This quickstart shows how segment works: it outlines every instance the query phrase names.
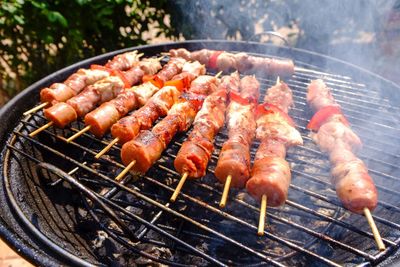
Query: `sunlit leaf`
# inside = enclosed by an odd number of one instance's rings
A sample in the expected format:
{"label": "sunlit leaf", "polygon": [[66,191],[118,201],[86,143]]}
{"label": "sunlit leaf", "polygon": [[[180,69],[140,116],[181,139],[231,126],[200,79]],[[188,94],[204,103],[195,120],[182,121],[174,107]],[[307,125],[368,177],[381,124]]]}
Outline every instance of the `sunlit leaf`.
{"label": "sunlit leaf", "polygon": [[63,27],[68,27],[68,22],[65,18],[60,12],[56,11],[49,11],[47,14],[47,16],[50,22],[56,22],[60,23]]}

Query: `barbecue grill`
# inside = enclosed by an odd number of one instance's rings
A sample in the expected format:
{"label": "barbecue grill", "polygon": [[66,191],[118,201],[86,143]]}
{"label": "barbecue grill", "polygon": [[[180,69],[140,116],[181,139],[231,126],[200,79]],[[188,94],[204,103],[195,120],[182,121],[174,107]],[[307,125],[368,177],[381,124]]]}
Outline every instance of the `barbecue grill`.
{"label": "barbecue grill", "polygon": [[[7,104],[1,111],[1,176],[0,199],[2,206],[0,213],[0,233],[3,239],[31,262],[40,265],[70,264],[75,265],[127,265],[157,263],[180,266],[231,265],[262,266],[267,265],[347,266],[388,265],[399,262],[400,230],[400,169],[398,165],[400,145],[399,87],[393,83],[367,71],[343,61],[307,51],[258,43],[197,40],[167,44],[133,47],[146,56],[158,56],[169,49],[182,47],[193,50],[205,48],[235,52],[244,51],[252,55],[291,58],[295,61],[296,71],[291,78],[285,80],[293,92],[295,106],[290,113],[305,141],[304,146],[289,149],[287,159],[292,169],[292,182],[286,204],[279,208],[268,207],[266,232],[263,237],[256,236],[259,205],[242,190],[231,190],[227,207],[221,210],[218,206],[223,185],[217,183],[213,174],[220,148],[227,137],[225,129],[216,137],[216,146],[206,176],[199,180],[186,182],[176,202],[169,204],[169,199],[180,178],[173,168],[173,160],[187,134],[177,136],[163,154],[162,158],[142,177],[127,175],[121,182],[113,179],[123,168],[119,155],[120,147],[116,146],[98,161],[94,157],[112,138],[108,135],[101,140],[88,133],[67,144],[64,139],[83,128],[82,120],[65,129],[49,128],[33,138],[29,137],[29,133],[46,123],[42,110],[24,117],[23,112],[37,104],[40,89],[54,82],[64,80],[79,68],[95,64],[102,64],[115,55],[129,50],[117,51],[86,60],[59,71],[35,83]],[[305,100],[308,81],[322,77],[331,88],[335,98],[365,145],[359,156],[368,166],[379,192],[379,203],[373,215],[387,248],[379,252],[365,217],[351,213],[343,209],[329,180],[329,161],[312,141],[305,126],[312,115]],[[257,77],[261,84],[263,97],[267,88],[275,83],[275,77]],[[252,149],[253,157],[256,149],[256,143]]]}

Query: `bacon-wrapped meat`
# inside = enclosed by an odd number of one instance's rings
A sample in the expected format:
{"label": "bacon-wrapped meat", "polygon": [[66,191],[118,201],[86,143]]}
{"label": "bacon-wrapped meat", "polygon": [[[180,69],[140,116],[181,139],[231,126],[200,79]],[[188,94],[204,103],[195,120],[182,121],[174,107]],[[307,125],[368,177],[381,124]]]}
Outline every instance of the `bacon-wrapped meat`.
{"label": "bacon-wrapped meat", "polygon": [[101,105],[97,108],[87,114],[84,119],[86,125],[91,125],[90,131],[97,137],[102,137],[111,127],[111,126],[130,111],[139,107],[140,105],[139,96],[140,92],[147,91],[146,94],[147,95],[153,94],[160,89],[154,85],[150,81],[139,86],[128,89],[126,89],[115,98]]}
{"label": "bacon-wrapped meat", "polygon": [[186,60],[182,58],[177,57],[175,58],[171,58],[168,62],[159,73],[156,74],[157,78],[164,82],[165,82],[172,79],[173,77],[181,72],[186,62]]}
{"label": "bacon-wrapped meat", "polygon": [[277,206],[281,205],[286,201],[289,187],[291,180],[291,174],[289,165],[285,159],[287,146],[302,145],[303,141],[300,134],[294,127],[294,123],[287,114],[288,109],[293,105],[292,93],[289,87],[285,83],[281,82],[276,85],[268,89],[264,99],[264,104],[258,106],[256,113],[256,124],[257,122],[256,137],[260,142],[256,153],[250,179],[246,182],[246,188],[250,195],[259,200],[266,194],[270,206]]}
{"label": "bacon-wrapped meat", "polygon": [[[146,104],[149,99],[158,91],[158,88],[150,81],[135,88],[129,89],[125,89],[123,92],[119,93],[117,97],[110,101],[101,105],[101,106],[89,113],[85,117],[85,124],[91,126],[90,131],[98,137],[103,136],[120,118],[124,116],[130,111]],[[147,71],[153,71],[146,74],[156,76],[152,79],[157,79],[164,83],[168,81],[167,79],[173,75],[178,75],[185,65],[196,64],[185,62],[185,59],[172,58],[162,69],[159,73],[155,74],[154,70],[158,71],[148,63],[147,67]],[[142,69],[142,74],[138,77],[143,78],[144,72]],[[169,88],[170,95],[175,95],[170,91],[174,89]]]}
{"label": "bacon-wrapped meat", "polygon": [[[111,131],[114,138],[118,138],[119,142],[122,144],[134,138],[138,134],[140,130],[149,129],[158,118],[166,115],[168,111],[177,100],[177,97],[181,94],[175,87],[171,88],[167,87],[156,94],[141,108],[130,115],[121,119],[112,126]],[[196,61],[192,63],[186,62],[183,67],[184,72],[176,75],[171,79],[175,80],[185,80],[189,83],[198,76],[205,73],[205,68]],[[213,81],[201,79],[207,82],[202,85],[208,87],[208,83]]]}
{"label": "bacon-wrapped meat", "polygon": [[176,87],[172,86],[165,86],[152,96],[146,104],[142,107],[130,115],[125,117],[121,119],[117,122],[113,124],[111,128],[111,132],[114,138],[118,138],[120,144],[122,144],[134,138],[138,134],[140,130],[143,130],[151,128],[154,122],[160,117],[166,116],[168,111],[177,100],[178,97],[181,93]]}
{"label": "bacon-wrapped meat", "polygon": [[[90,69],[80,69],[75,73],[68,77],[67,80],[62,83],[54,83],[49,87],[41,90],[40,95],[41,102],[46,102],[53,105],[59,102],[64,102],[80,93],[85,87],[105,78],[110,75],[111,70],[126,70],[131,68],[138,64],[139,58],[136,52],[129,52],[115,56],[114,59],[108,62],[105,67],[97,65],[92,65]],[[140,62],[141,67],[146,73],[150,73],[157,65],[154,59],[145,59]],[[130,73],[126,73],[128,80],[130,77]]]}
{"label": "bacon-wrapped meat", "polygon": [[123,145],[121,151],[121,158],[124,164],[127,165],[136,160],[136,162],[132,169],[132,171],[144,173],[160,158],[163,151],[177,132],[186,131],[190,126],[200,106],[194,104],[194,102],[181,98],[181,100],[172,107],[165,118],[156,125],[151,131],[143,129],[137,137]]}
{"label": "bacon-wrapped meat", "polygon": [[225,71],[235,69],[243,73],[258,73],[262,75],[272,75],[284,77],[291,76],[294,72],[294,64],[292,60],[286,59],[267,58],[252,56],[242,52],[235,54],[223,51],[219,51],[204,49],[191,52],[181,48],[179,49],[172,49],[169,51],[171,56],[183,57],[188,60],[196,60],[210,68]]}
{"label": "bacon-wrapped meat", "polygon": [[137,51],[130,51],[122,54],[117,55],[107,62],[105,66],[108,68],[122,71],[125,70],[132,68],[134,64],[138,61],[140,57],[137,53]]}
{"label": "bacon-wrapped meat", "polygon": [[114,76],[110,76],[94,84],[89,86],[78,95],[70,99],[66,102],[60,102],[51,107],[44,110],[44,114],[48,120],[53,121],[56,126],[62,128],[73,121],[78,117],[82,117],[96,106],[97,103],[101,103],[112,99],[125,87],[124,82],[119,78]]}
{"label": "bacon-wrapped meat", "polygon": [[80,92],[87,86],[92,84],[100,80],[109,76],[109,71],[96,69],[92,70],[88,69],[79,69],[77,72],[68,77],[64,83],[54,83],[49,87],[41,90],[40,95],[41,102],[46,102],[53,105],[59,102],[64,102],[72,97],[76,95]]}
{"label": "bacon-wrapped meat", "polygon": [[[78,117],[82,117],[95,108],[99,104],[109,101],[117,96],[125,88],[129,87],[138,82],[139,82],[143,75],[143,70],[140,69],[140,64],[124,72],[116,71],[111,72],[113,75],[107,77],[87,87],[77,95],[69,99],[64,103],[60,102],[49,108],[44,110],[44,114],[48,120],[53,121],[56,126],[63,128],[68,124],[75,120]],[[152,71],[156,69],[160,66],[159,62],[153,61],[153,68],[148,68],[148,70]],[[59,114],[62,112],[67,114]],[[145,66],[148,66],[147,62]]]}
{"label": "bacon-wrapped meat", "polygon": [[341,111],[340,107],[336,102],[333,97],[330,90],[322,80],[313,80],[308,87],[307,100],[309,104],[316,112],[307,127],[315,131],[313,138],[319,146],[321,150],[329,154],[332,166],[331,171],[332,179],[332,183],[335,187],[337,195],[345,207],[353,212],[361,214],[367,208],[372,211],[376,208],[378,196],[376,188],[366,166],[353,152],[361,147],[362,143],[358,136],[352,131],[347,120]]}
{"label": "bacon-wrapped meat", "polygon": [[231,90],[234,91],[238,91],[240,80],[238,73],[237,72],[229,76],[224,76],[221,83],[218,87],[217,91],[208,96],[205,100],[201,109],[196,116],[193,129],[188,138],[182,145],[174,162],[175,169],[181,174],[187,173],[188,177],[199,178],[205,175],[208,163],[214,148],[213,141],[215,136],[224,124],[227,97],[227,93]]}
{"label": "bacon-wrapped meat", "polygon": [[[248,76],[243,78],[246,84],[241,82],[240,95],[231,92],[230,95],[231,96],[230,103],[227,109],[228,140],[223,145],[215,171],[215,175],[220,182],[224,183],[229,174],[232,178],[231,185],[238,188],[244,187],[250,176],[250,147],[253,139],[256,126],[254,116],[255,103],[253,101],[249,101],[249,92],[253,92],[255,96],[258,95],[259,88],[259,84],[254,76]],[[242,95],[242,89],[243,91],[243,98]]]}

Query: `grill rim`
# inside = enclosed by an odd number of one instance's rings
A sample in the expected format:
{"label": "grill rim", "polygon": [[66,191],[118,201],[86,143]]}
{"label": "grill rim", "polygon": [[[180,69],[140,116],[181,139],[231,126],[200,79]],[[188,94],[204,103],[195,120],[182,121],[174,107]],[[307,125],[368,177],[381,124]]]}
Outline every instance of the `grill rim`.
{"label": "grill rim", "polygon": [[[370,71],[345,61],[325,55],[303,49],[280,47],[273,45],[254,42],[218,40],[192,40],[181,42],[171,42],[159,44],[132,47],[114,51],[87,59],[66,67],[51,74],[34,83],[16,96],[5,105],[0,111],[0,117],[4,123],[0,127],[0,143],[2,147],[1,157],[2,163],[0,167],[0,171],[4,173],[4,160],[7,149],[6,145],[10,139],[13,131],[21,119],[24,111],[38,102],[38,96],[37,92],[47,84],[64,79],[78,68],[85,67],[95,63],[103,63],[108,59],[117,54],[136,49],[146,53],[153,54],[156,52],[166,51],[172,48],[184,47],[192,49],[199,49],[207,47],[212,48],[220,46],[226,47],[227,46],[243,48],[241,49],[246,52],[253,52],[263,50],[279,49],[277,56],[284,54],[286,58],[294,52],[297,56],[312,57],[327,60],[334,63],[343,64],[352,70],[356,70],[362,73],[387,84],[391,87],[400,90],[400,86]],[[49,250],[43,251],[37,251],[34,247],[22,240],[12,228],[6,224],[2,217],[0,220],[0,236],[9,245],[15,249],[17,249],[22,256],[32,263],[40,265],[51,265],[60,259],[55,258]],[[10,209],[9,202],[6,207],[12,211],[11,215],[15,217],[15,212]],[[252,51],[251,46],[258,48]]]}

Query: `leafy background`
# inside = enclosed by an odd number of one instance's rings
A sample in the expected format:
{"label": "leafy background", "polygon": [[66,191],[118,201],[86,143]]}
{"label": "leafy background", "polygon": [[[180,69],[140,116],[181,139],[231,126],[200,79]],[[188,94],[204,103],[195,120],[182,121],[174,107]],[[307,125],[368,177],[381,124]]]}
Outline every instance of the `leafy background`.
{"label": "leafy background", "polygon": [[344,0],[330,1],[294,0],[290,1],[276,0],[229,1],[203,0],[71,0],[67,1],[57,0],[32,1],[20,0],[3,0],[0,4],[0,89],[0,105],[32,83],[53,72],[80,60],[107,52],[126,47],[171,40],[198,39],[234,39],[266,41],[261,32],[272,30],[282,32],[293,46],[307,49],[343,58],[394,79],[398,79],[399,67],[398,63],[400,34],[400,1],[348,1]]}

